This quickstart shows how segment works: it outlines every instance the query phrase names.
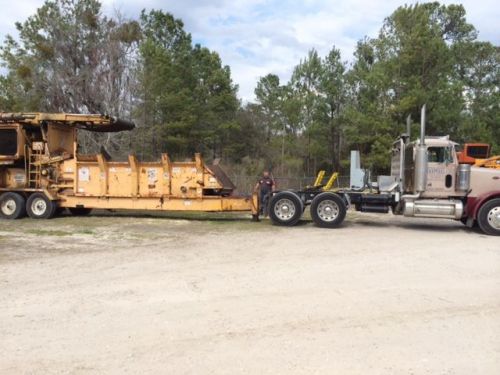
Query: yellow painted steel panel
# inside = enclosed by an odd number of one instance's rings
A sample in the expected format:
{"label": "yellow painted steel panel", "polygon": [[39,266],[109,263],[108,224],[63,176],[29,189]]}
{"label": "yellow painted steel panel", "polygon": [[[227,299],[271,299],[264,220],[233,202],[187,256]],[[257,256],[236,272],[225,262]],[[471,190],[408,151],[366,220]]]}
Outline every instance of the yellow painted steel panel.
{"label": "yellow painted steel panel", "polygon": [[132,192],[130,188],[133,180],[132,175],[132,171],[129,165],[125,163],[121,164],[111,165],[108,168],[109,172],[108,177],[108,192],[109,196],[124,197],[132,197]]}
{"label": "yellow painted steel panel", "polygon": [[116,197],[104,198],[76,196],[66,196],[61,198],[60,207],[73,207],[82,206],[87,208],[102,209],[121,209],[144,210],[169,211],[205,211],[209,212],[230,211],[253,211],[254,201],[251,197],[247,198],[231,197],[208,197],[201,199],[163,198],[148,198],[144,197],[135,199],[123,197],[124,198]]}

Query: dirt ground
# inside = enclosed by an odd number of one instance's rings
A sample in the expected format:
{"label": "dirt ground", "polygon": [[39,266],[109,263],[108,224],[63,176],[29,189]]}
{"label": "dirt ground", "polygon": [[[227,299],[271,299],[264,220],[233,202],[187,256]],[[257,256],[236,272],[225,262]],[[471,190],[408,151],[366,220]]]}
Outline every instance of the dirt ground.
{"label": "dirt ground", "polygon": [[350,213],[342,229],[318,229],[308,222],[293,228],[274,227],[267,221],[253,223],[246,219],[216,215],[191,218],[99,215],[83,218],[63,217],[47,221],[0,221],[0,374],[345,374],[500,374],[500,238],[490,237],[467,229],[459,223],[443,220],[410,220],[398,217]]}

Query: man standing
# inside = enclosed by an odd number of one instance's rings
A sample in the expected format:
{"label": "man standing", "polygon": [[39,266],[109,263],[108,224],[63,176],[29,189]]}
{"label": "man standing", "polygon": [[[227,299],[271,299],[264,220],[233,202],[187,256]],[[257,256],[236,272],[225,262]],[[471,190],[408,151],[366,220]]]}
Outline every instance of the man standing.
{"label": "man standing", "polygon": [[275,181],[270,175],[269,171],[265,170],[262,175],[262,176],[257,183],[254,189],[255,193],[259,188],[259,198],[260,214],[265,216],[269,213],[267,211],[267,207],[268,201],[272,192],[275,191]]}

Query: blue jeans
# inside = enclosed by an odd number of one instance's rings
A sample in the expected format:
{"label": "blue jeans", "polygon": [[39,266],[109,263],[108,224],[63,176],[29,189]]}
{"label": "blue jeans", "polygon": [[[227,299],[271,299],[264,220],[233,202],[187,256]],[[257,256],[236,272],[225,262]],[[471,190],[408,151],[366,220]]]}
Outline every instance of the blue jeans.
{"label": "blue jeans", "polygon": [[268,216],[268,205],[271,192],[266,192],[261,191],[260,194],[259,204],[260,206],[260,214],[266,216]]}

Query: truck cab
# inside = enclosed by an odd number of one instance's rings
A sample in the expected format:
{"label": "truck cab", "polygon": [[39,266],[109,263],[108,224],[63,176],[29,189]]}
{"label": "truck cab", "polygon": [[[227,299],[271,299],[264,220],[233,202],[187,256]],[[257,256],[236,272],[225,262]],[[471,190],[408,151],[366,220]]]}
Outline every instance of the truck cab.
{"label": "truck cab", "polygon": [[465,193],[457,191],[457,179],[458,161],[455,149],[456,143],[449,140],[449,137],[438,137],[432,138],[426,137],[427,151],[427,182],[426,189],[422,196],[435,198],[438,197],[448,197],[453,196],[462,195]]}

